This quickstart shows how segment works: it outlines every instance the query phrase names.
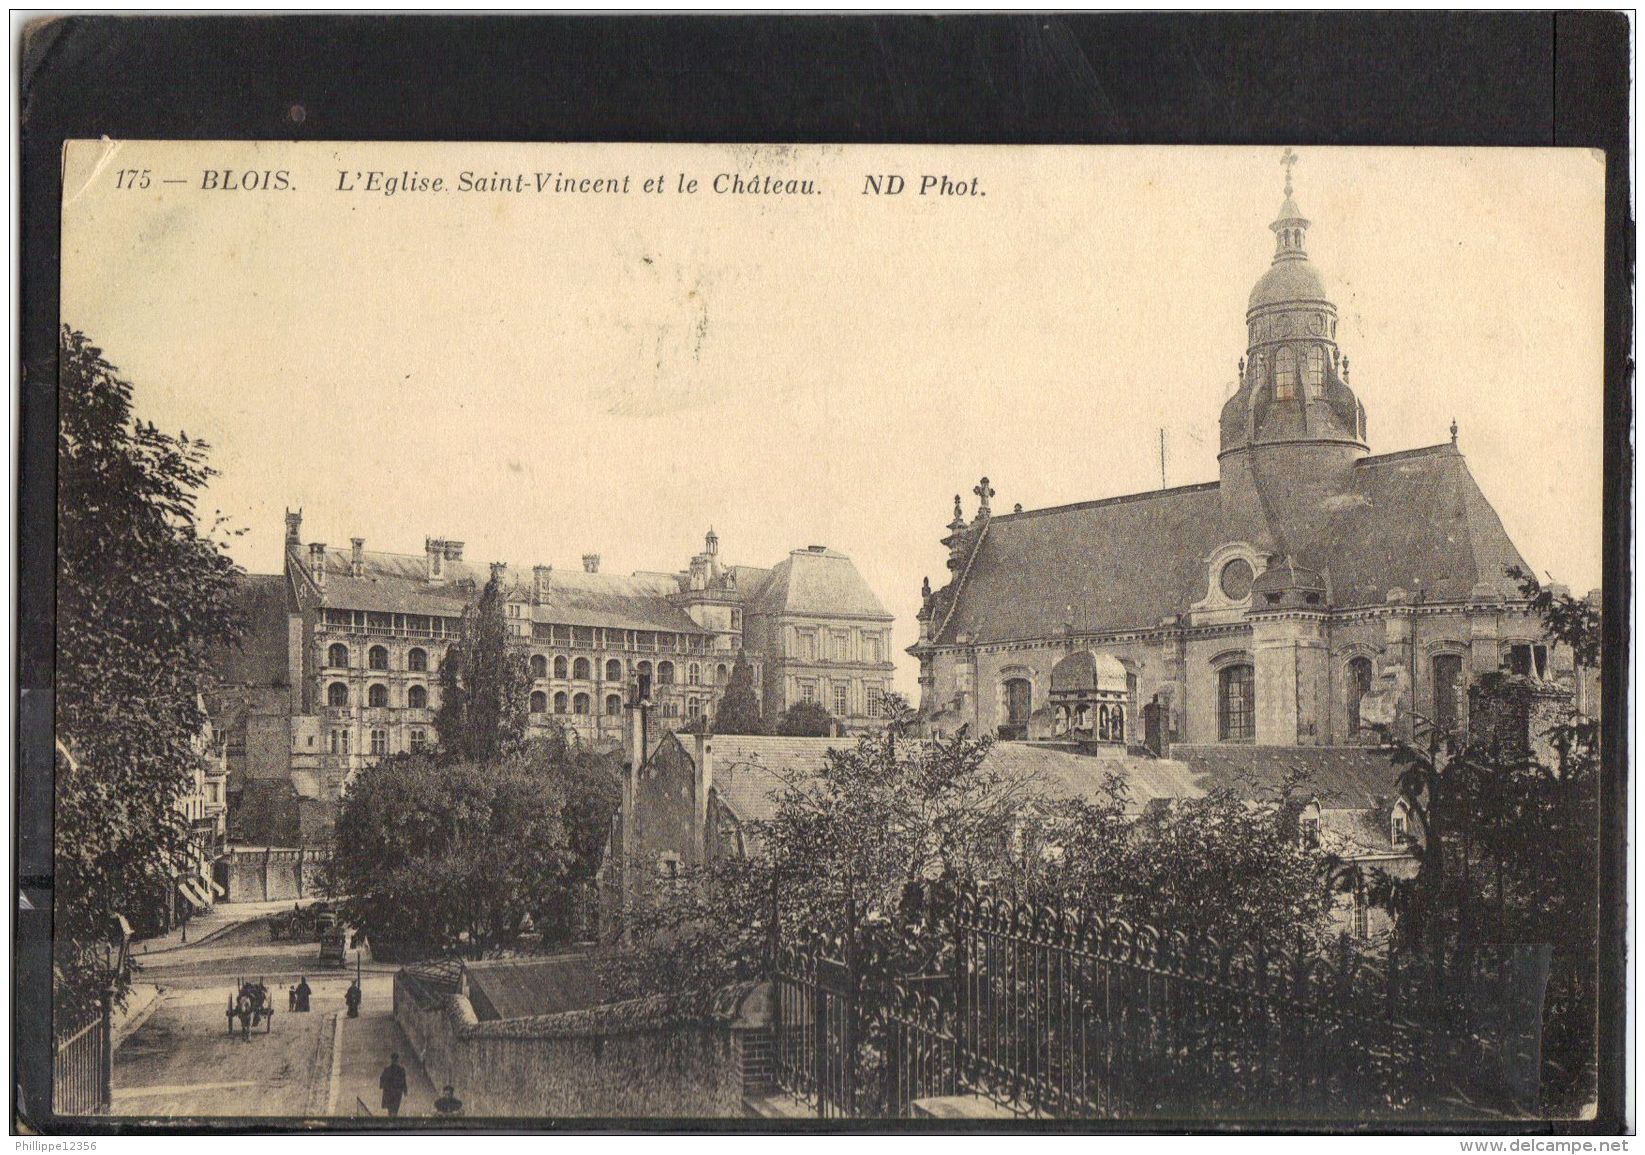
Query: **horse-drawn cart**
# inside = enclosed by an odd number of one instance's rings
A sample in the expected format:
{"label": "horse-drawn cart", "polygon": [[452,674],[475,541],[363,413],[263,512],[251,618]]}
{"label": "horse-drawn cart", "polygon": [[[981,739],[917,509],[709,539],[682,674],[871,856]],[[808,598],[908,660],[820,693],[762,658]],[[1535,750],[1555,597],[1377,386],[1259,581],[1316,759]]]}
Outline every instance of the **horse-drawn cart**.
{"label": "horse-drawn cart", "polygon": [[238,1024],[242,1038],[248,1039],[253,1027],[263,1025],[266,1033],[271,1033],[275,1009],[265,984],[259,982],[241,982],[237,993],[230,995],[226,1013],[228,1034],[233,1035]]}

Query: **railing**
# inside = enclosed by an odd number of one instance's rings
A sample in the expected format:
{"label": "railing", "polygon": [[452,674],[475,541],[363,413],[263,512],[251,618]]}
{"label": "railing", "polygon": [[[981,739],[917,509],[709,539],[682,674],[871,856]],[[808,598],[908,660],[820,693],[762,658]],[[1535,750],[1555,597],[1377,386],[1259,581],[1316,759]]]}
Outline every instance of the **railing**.
{"label": "railing", "polygon": [[1397,956],[1373,960],[1349,949],[1316,952],[1247,942],[1227,948],[1211,938],[970,895],[960,900],[942,932],[952,940],[939,951],[950,973],[912,977],[854,975],[837,943],[780,951],[775,972],[774,1073],[779,1086],[811,1106],[819,1117],[908,1116],[917,1099],[961,1094],[984,1097],[1020,1116],[1074,1118],[1366,1118],[1439,1087],[1442,1073],[1498,1103],[1535,1103],[1535,1031],[1540,994],[1527,1004],[1522,991],[1538,991],[1534,948],[1455,955],[1447,965]]}
{"label": "railing", "polygon": [[109,1024],[105,1015],[89,1022],[55,1045],[53,1059],[53,1087],[52,1110],[55,1115],[73,1117],[107,1113],[110,1107],[111,1091],[110,1084]]}

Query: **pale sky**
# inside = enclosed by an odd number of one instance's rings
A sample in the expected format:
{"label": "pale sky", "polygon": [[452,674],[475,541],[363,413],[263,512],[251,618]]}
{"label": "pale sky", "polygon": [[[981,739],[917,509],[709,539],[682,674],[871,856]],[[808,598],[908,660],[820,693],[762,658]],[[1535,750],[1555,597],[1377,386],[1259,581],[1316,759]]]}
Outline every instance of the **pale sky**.
{"label": "pale sky", "polygon": [[[218,476],[204,502],[247,530],[231,551],[253,573],[279,570],[285,507],[304,508],[304,540],[417,554],[426,535],[464,539],[469,561],[579,568],[583,552],[600,552],[606,572],[682,569],[712,524],[727,562],[771,566],[793,548],[822,543],[848,553],[895,617],[900,689],[917,691],[912,658],[921,577],[941,586],[952,497],[990,476],[999,512],[1097,499],[1159,486],[1159,429],[1165,429],[1169,485],[1216,479],[1217,416],[1244,353],[1246,295],[1270,262],[1283,181],[1278,148],[133,143],[72,145],[66,160],[62,312],[133,382],[139,416],[212,443]],[[1376,454],[1446,441],[1453,416],[1471,469],[1531,565],[1582,593],[1601,578],[1603,160],[1586,150],[1299,149],[1295,198],[1312,222],[1308,246],[1340,312],[1339,334]],[[629,178],[629,194],[457,191],[462,174]],[[719,173],[815,180],[815,195],[714,195]],[[204,169],[287,173],[285,190],[202,190]],[[339,191],[371,170],[445,180],[442,192]],[[977,181],[978,197],[918,196],[922,174]],[[865,195],[865,175],[897,173],[909,182],[901,196]]]}

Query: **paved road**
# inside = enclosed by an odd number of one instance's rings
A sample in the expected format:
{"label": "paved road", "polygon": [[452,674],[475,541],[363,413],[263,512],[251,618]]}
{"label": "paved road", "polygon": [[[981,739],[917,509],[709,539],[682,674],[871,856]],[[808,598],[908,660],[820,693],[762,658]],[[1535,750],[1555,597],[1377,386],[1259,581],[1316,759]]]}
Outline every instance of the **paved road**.
{"label": "paved road", "polygon": [[[314,944],[268,944],[266,925],[234,930],[199,948],[185,947],[148,958],[142,979],[162,986],[162,1001],[150,1018],[123,1044],[115,1056],[113,1114],[124,1116],[204,1117],[221,1116],[353,1116],[361,1113],[356,1096],[376,1115],[382,1114],[376,1078],[396,1050],[408,1072],[409,1091],[401,1115],[431,1114],[436,1092],[420,1069],[392,1016],[392,968],[366,968],[363,975],[364,999],[361,1018],[349,1021],[343,1013],[343,996],[353,972],[320,971]],[[255,1030],[248,1041],[227,1032],[226,1005],[240,978],[261,977],[276,1000],[272,1031]],[[286,990],[305,974],[313,990],[310,1014],[287,1013]]]}

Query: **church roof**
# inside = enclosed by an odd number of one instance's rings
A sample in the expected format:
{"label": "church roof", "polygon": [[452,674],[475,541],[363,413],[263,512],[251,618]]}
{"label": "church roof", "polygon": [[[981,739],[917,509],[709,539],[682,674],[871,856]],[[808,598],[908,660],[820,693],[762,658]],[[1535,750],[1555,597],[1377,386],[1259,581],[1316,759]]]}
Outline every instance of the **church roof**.
{"label": "church roof", "polygon": [[848,556],[821,545],[794,550],[771,570],[750,600],[751,612],[768,614],[810,614],[881,619],[889,621],[891,617]]}
{"label": "church roof", "polygon": [[1275,261],[1256,283],[1249,297],[1247,309],[1255,309],[1265,305],[1305,301],[1329,301],[1323,277],[1315,265],[1308,259],[1287,258]]}
{"label": "church roof", "polygon": [[[1056,635],[1070,615],[1076,634],[1151,629],[1207,596],[1207,558],[1228,541],[1261,538],[1262,526],[1229,526],[1223,516],[1216,482],[990,518],[937,644],[954,644],[961,633],[977,644]],[[1383,604],[1390,588],[1404,588],[1414,600],[1466,602],[1477,582],[1492,584],[1505,596],[1518,596],[1515,584],[1504,572],[1509,565],[1527,566],[1452,444],[1363,458],[1354,464],[1344,490],[1306,504],[1277,502],[1278,527],[1298,563],[1324,575],[1335,608]]]}

